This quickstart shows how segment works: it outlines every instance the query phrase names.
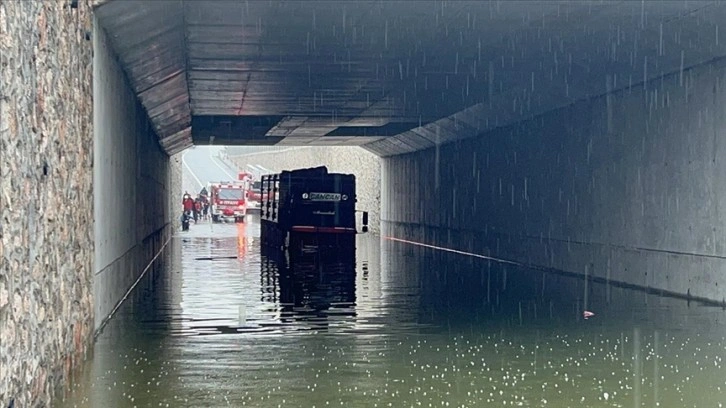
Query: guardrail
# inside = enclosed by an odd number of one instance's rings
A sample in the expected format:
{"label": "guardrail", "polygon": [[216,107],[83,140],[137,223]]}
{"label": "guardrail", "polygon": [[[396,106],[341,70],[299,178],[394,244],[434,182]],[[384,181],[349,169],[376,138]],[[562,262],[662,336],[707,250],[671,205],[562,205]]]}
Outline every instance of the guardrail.
{"label": "guardrail", "polygon": [[240,151],[228,150],[227,154],[229,158],[230,157],[247,157],[265,154],[272,153],[278,153],[288,151],[298,150],[305,149],[309,149],[311,146],[294,146],[276,147],[266,146],[258,148],[261,150],[255,149],[252,151]]}

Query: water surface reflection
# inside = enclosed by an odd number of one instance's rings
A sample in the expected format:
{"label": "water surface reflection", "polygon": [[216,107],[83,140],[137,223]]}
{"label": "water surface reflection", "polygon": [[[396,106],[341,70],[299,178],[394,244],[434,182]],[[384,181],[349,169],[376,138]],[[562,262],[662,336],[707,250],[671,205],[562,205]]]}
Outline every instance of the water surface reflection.
{"label": "water surface reflection", "polygon": [[312,329],[319,330],[327,328],[331,324],[338,326],[344,325],[353,326],[355,315],[355,284],[356,272],[355,257],[335,254],[309,254],[290,258],[288,254],[278,251],[263,248],[261,267],[261,280],[262,300],[273,304],[272,310],[276,310],[282,323],[304,323]]}

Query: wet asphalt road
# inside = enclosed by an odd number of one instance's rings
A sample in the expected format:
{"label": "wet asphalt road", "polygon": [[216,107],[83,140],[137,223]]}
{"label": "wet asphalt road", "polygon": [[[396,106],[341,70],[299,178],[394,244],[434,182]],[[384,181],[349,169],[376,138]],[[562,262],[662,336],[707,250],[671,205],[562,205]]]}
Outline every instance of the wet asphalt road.
{"label": "wet asphalt road", "polygon": [[182,186],[183,190],[187,191],[191,194],[197,193],[210,182],[215,182],[236,180],[238,176],[238,170],[229,162],[218,156],[223,147],[207,146],[198,146],[185,151],[182,155],[182,165],[183,169]]}

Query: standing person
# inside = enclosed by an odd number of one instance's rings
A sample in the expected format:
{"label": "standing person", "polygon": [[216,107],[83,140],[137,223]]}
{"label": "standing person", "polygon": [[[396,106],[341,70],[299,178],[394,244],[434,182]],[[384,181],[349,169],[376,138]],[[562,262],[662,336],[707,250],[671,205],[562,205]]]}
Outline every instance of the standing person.
{"label": "standing person", "polygon": [[189,228],[189,222],[190,212],[193,210],[194,204],[192,197],[186,192],[184,193],[182,202],[183,208],[183,213],[181,218],[182,224],[182,230],[186,232]]}
{"label": "standing person", "polygon": [[199,194],[197,199],[200,203],[201,208],[200,209],[200,210],[202,214],[202,219],[207,219],[208,211],[208,193],[206,188],[202,188],[202,189]]}
{"label": "standing person", "polygon": [[194,206],[194,202],[191,196],[188,192],[185,192],[182,202],[183,206],[183,209],[185,213],[189,213],[189,212],[193,211]]}
{"label": "standing person", "polygon": [[202,209],[201,204],[201,200],[198,198],[197,198],[194,203],[194,210],[195,224],[201,216],[201,211]]}
{"label": "standing person", "polygon": [[199,216],[198,207],[198,203],[196,200],[192,199],[191,198],[192,206],[192,211],[193,217],[195,224],[197,223]]}
{"label": "standing person", "polygon": [[183,231],[188,231],[189,229],[189,217],[187,212],[184,212],[181,217],[182,232]]}

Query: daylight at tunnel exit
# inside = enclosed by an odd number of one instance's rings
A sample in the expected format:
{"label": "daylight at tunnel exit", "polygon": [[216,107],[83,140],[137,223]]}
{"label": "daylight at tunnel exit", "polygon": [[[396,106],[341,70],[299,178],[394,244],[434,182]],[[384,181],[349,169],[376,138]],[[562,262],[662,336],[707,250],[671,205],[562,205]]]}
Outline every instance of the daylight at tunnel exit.
{"label": "daylight at tunnel exit", "polygon": [[726,30],[726,1],[712,0],[456,0],[0,0],[0,408],[53,407],[302,407],[722,407],[726,401]]}

